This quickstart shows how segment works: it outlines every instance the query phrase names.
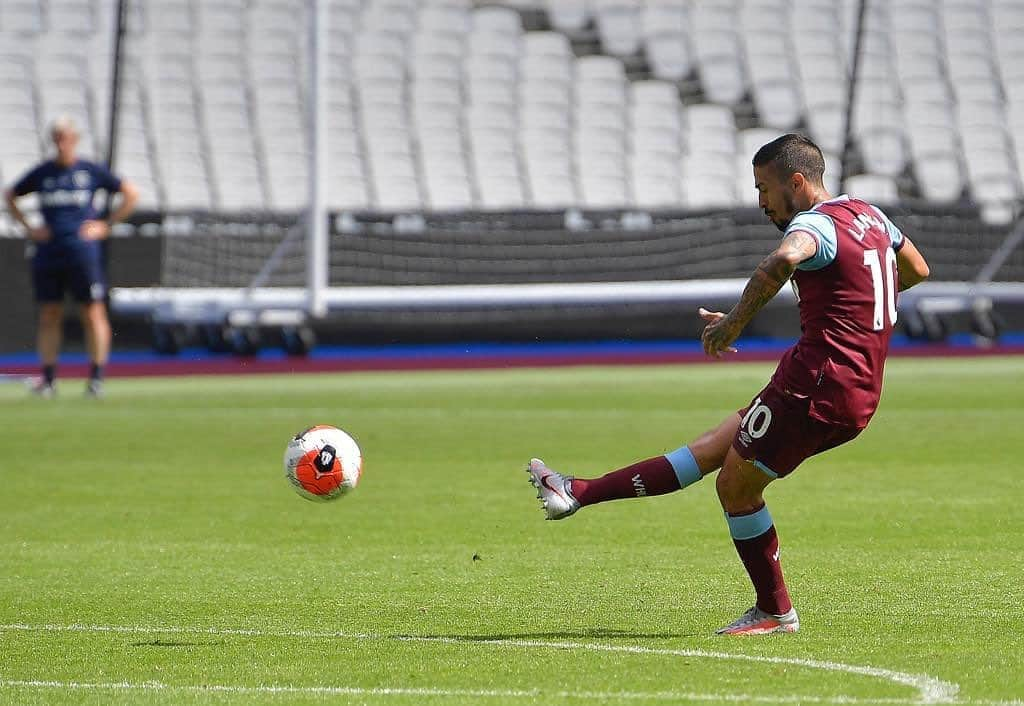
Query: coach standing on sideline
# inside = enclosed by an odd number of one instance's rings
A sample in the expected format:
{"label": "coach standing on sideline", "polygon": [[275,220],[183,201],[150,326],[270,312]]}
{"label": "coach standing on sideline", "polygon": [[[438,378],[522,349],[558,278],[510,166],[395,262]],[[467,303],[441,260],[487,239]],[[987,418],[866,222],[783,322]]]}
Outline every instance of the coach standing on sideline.
{"label": "coach standing on sideline", "polygon": [[[111,225],[127,218],[136,206],[138,192],[134,185],[113,175],[104,167],[77,157],[78,131],[71,119],[61,117],[52,124],[51,133],[57,152],[55,159],[41,163],[5,192],[6,205],[13,216],[24,228],[36,247],[32,262],[33,285],[39,308],[37,347],[42,366],[42,380],[33,388],[36,395],[52,397],[55,391],[56,368],[61,345],[64,297],[67,289],[79,304],[91,367],[85,395],[95,397],[102,395],[103,369],[108,359],[111,345],[111,330],[105,304],[107,281],[103,265],[101,241],[109,236]],[[93,203],[97,190],[122,193],[120,206],[106,221],[98,219]],[[38,191],[44,226],[32,227],[18,207],[17,198]]]}

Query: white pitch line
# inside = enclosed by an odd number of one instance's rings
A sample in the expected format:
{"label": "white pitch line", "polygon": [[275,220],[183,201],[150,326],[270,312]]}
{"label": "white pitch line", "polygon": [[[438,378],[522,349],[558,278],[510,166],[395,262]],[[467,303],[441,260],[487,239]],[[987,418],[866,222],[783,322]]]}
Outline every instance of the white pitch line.
{"label": "white pitch line", "polygon": [[[835,672],[840,672],[873,677],[916,688],[920,694],[918,702],[924,704],[954,703],[960,686],[927,675],[913,674],[866,666],[849,665],[837,662],[783,657],[769,657],[700,650],[654,648],[566,642],[525,641],[515,640],[481,640],[480,644],[574,650],[603,651],[625,653],[719,659],[790,665]],[[395,639],[452,643],[465,643],[465,641],[451,638],[410,636]]]}
{"label": "white pitch line", "polygon": [[390,687],[369,688],[334,686],[260,685],[256,686],[226,685],[177,685],[154,681],[140,682],[91,682],[40,680],[0,680],[0,688],[117,691],[152,691],[206,693],[212,692],[248,694],[296,694],[342,696],[384,696],[514,698],[536,699],[542,697],[574,698],[584,700],[659,700],[689,702],[719,702],[785,704],[809,703],[860,706],[908,706],[921,703],[914,699],[877,699],[850,697],[778,696],[684,692],[615,692],[519,690],[488,690]]}
{"label": "white pitch line", "polygon": [[[698,650],[652,648],[589,643],[536,641],[505,639],[471,641],[447,637],[413,636],[394,636],[357,633],[302,631],[269,631],[249,629],[191,628],[176,626],[155,627],[151,626],[69,625],[54,625],[0,624],[0,631],[125,633],[199,634],[320,639],[393,640],[413,642],[429,642],[460,645],[475,644],[524,648],[595,651],[634,654],[703,658],[792,665],[800,667],[872,677],[915,688],[919,695],[913,702],[923,704],[946,704],[965,703],[957,701],[959,686],[927,675],[913,674],[867,666],[849,665],[837,662],[785,657],[770,657]],[[910,703],[906,700],[896,703]]]}

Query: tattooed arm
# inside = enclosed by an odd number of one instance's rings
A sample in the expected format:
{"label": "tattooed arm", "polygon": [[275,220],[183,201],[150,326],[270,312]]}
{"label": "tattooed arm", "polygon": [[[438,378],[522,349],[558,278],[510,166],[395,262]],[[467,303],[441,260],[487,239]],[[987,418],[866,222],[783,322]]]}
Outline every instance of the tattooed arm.
{"label": "tattooed arm", "polygon": [[702,334],[702,341],[706,354],[719,358],[723,352],[736,352],[731,344],[738,338],[743,329],[761,308],[774,297],[796,269],[797,265],[815,255],[817,251],[817,240],[806,231],[796,230],[786,236],[777,248],[760,263],[745,287],[740,299],[728,314],[700,309],[700,315],[707,323]]}

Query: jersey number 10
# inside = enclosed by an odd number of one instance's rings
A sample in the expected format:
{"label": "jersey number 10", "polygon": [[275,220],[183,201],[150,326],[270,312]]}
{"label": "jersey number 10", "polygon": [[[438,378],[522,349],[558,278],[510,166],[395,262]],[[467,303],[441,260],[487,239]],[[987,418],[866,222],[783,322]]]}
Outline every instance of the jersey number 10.
{"label": "jersey number 10", "polygon": [[[864,250],[864,265],[870,269],[874,291],[873,330],[881,330],[885,327],[884,314],[887,309],[890,325],[895,325],[897,319],[896,296],[897,259],[896,254],[892,247],[887,247],[882,257],[876,249]],[[881,258],[884,257],[884,269]],[[884,285],[883,282],[883,268],[884,270]]]}

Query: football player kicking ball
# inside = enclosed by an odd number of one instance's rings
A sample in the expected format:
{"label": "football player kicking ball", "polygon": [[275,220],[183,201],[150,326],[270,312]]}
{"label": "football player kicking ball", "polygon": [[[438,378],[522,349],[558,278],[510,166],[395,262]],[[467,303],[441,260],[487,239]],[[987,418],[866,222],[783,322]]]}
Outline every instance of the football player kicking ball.
{"label": "football player kicking ball", "polygon": [[777,534],[762,493],[773,480],[789,475],[804,459],[852,440],[864,429],[878,405],[885,361],[897,311],[897,293],[923,281],[930,271],[919,251],[877,207],[845,195],[832,197],[823,185],[824,159],[818,146],[800,135],[787,134],[761,147],[752,160],[760,208],[785,235],[777,248],[760,263],[730,313],[699,311],[706,325],[701,338],[706,354],[717,358],[728,351],[748,323],[789,279],[798,297],[802,336],[783,356],[769,384],[746,406],[686,446],[591,480],[564,476],[534,458],[527,468],[548,519],[564,519],[583,507],[614,499],[659,495],[683,489],[718,469],[716,488],[734,544],[753,585],[757,603],[718,634],[748,635],[798,631],[800,624],[783,579]]}

